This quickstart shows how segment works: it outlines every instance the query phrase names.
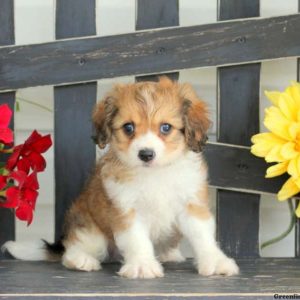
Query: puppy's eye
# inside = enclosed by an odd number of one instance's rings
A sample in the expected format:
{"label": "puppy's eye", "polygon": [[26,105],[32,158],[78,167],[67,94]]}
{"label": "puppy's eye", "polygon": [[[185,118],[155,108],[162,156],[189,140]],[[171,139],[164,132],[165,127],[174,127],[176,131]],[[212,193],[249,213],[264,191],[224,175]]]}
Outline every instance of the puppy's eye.
{"label": "puppy's eye", "polygon": [[126,123],[123,125],[123,129],[125,133],[126,134],[130,136],[131,135],[134,133],[135,128],[133,123]]}
{"label": "puppy's eye", "polygon": [[160,127],[160,132],[165,135],[169,133],[171,131],[172,127],[173,126],[167,123],[163,123]]}

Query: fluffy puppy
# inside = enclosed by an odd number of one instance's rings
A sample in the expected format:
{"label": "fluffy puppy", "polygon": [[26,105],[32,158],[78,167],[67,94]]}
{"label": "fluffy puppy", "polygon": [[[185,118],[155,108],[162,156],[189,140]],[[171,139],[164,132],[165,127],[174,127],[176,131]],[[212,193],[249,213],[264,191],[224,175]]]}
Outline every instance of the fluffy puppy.
{"label": "fluffy puppy", "polygon": [[5,248],[16,258],[36,260],[54,259],[55,250],[61,250],[62,262],[67,268],[88,271],[100,270],[101,262],[117,249],[122,256],[123,264],[119,272],[121,276],[132,278],[147,278],[162,277],[164,273],[160,262],[185,260],[177,247],[182,236],[186,237],[194,250],[196,266],[199,274],[206,276],[216,274],[233,275],[238,273],[238,267],[233,259],[227,257],[219,248],[214,237],[214,220],[209,209],[207,186],[207,168],[201,153],[202,147],[206,140],[206,132],[210,124],[205,104],[199,99],[190,85],[174,83],[166,77],[161,77],[158,83],[146,82],[124,85],[118,85],[96,106],[92,117],[96,132],[95,141],[101,149],[109,143],[109,150],[99,161],[93,174],[82,193],[75,201],[66,215],[63,237],[60,248],[58,244],[40,248],[31,246],[23,247],[19,242],[7,242]]}

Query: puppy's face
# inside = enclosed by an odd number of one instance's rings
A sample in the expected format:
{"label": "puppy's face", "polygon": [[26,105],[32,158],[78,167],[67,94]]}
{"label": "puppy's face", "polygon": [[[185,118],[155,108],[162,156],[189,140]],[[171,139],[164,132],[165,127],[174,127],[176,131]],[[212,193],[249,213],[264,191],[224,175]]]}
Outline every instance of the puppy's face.
{"label": "puppy's face", "polygon": [[171,81],[167,77],[162,77],[158,83],[150,82],[144,82],[121,86],[116,86],[112,92],[106,96],[106,98],[96,106],[93,116],[93,121],[97,132],[96,139],[100,148],[104,148],[107,142],[123,163],[131,167],[137,167],[141,166],[149,167],[162,166],[171,163],[177,159],[188,149],[199,152],[203,144],[206,140],[206,132],[210,123],[207,117],[207,112],[204,103],[199,100],[192,88],[188,85],[180,85]]}

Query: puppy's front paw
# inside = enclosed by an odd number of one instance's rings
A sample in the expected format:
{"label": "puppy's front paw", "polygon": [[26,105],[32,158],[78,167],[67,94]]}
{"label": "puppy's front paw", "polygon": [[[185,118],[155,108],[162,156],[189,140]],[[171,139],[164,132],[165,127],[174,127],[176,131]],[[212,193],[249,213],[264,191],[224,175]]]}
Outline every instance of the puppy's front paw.
{"label": "puppy's front paw", "polygon": [[198,270],[199,274],[204,276],[219,275],[231,276],[236,275],[239,273],[239,268],[233,258],[228,258],[228,257],[224,255],[220,256],[215,258],[210,257],[205,259],[204,258],[202,262],[200,262],[198,266]]}
{"label": "puppy's front paw", "polygon": [[70,269],[75,269],[83,271],[97,271],[101,269],[101,266],[99,261],[95,258],[87,254],[83,253],[77,253],[77,256],[73,253],[66,253],[63,257],[62,262],[64,266]]}
{"label": "puppy's front paw", "polygon": [[147,279],[159,277],[163,277],[164,275],[162,266],[158,262],[154,260],[154,261],[137,262],[133,262],[127,263],[123,266],[122,267],[118,273],[120,276],[133,279],[138,278],[143,278]]}

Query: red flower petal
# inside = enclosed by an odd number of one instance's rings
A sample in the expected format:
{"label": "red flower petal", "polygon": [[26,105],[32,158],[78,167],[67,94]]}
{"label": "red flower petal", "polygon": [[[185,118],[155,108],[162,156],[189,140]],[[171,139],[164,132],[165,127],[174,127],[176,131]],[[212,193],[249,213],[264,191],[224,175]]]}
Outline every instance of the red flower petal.
{"label": "red flower petal", "polygon": [[14,151],[13,152],[8,159],[7,163],[6,164],[6,168],[10,170],[13,170],[17,163],[19,159],[23,146],[23,144],[21,145],[17,145],[19,146],[14,147]]}
{"label": "red flower petal", "polygon": [[33,217],[33,211],[29,204],[25,202],[22,202],[18,208],[16,210],[16,216],[21,220],[27,221],[27,225],[30,225],[32,221]]}
{"label": "red flower petal", "polygon": [[42,137],[36,130],[34,130],[29,137],[25,142],[26,146],[27,144],[28,146],[37,141]]}
{"label": "red flower petal", "polygon": [[21,192],[17,187],[11,187],[7,189],[6,194],[6,202],[2,203],[0,203],[0,206],[7,208],[14,208],[18,206],[20,200]]}
{"label": "red flower petal", "polygon": [[31,173],[26,179],[24,183],[24,186],[23,187],[27,189],[28,188],[34,190],[40,189],[39,188],[39,186],[37,178],[37,174],[35,171]]}
{"label": "red flower petal", "polygon": [[4,105],[0,105],[0,117],[1,115],[0,122],[0,128],[4,128],[8,127],[12,115],[12,111],[11,110],[7,104],[2,104]]}
{"label": "red flower petal", "polygon": [[35,208],[36,202],[38,196],[38,192],[34,190],[30,189],[25,189],[23,194],[23,198],[22,200],[26,201],[34,211]]}
{"label": "red flower petal", "polygon": [[17,166],[18,170],[24,171],[24,172],[28,174],[30,170],[30,166],[31,166],[30,162],[28,158],[25,157],[21,159],[17,162]]}
{"label": "red flower petal", "polygon": [[7,176],[0,175],[0,190],[4,188],[6,185]]}
{"label": "red flower petal", "polygon": [[51,136],[49,135],[47,135],[40,138],[40,139],[32,143],[31,146],[32,150],[36,151],[34,152],[43,153],[45,152],[51,147],[52,143]]}
{"label": "red flower petal", "polygon": [[36,152],[31,152],[28,156],[28,158],[30,162],[32,169],[38,172],[40,172],[44,170],[46,166],[46,162],[42,155]]}
{"label": "red flower petal", "polygon": [[8,176],[11,178],[15,180],[19,183],[19,189],[22,188],[27,178],[27,174],[24,171],[20,170],[16,170],[18,171],[14,171]]}
{"label": "red flower petal", "polygon": [[[9,128],[0,128],[0,142],[1,142],[5,144],[11,144],[13,141],[13,133],[11,129]],[[0,115],[1,117],[1,113]]]}

